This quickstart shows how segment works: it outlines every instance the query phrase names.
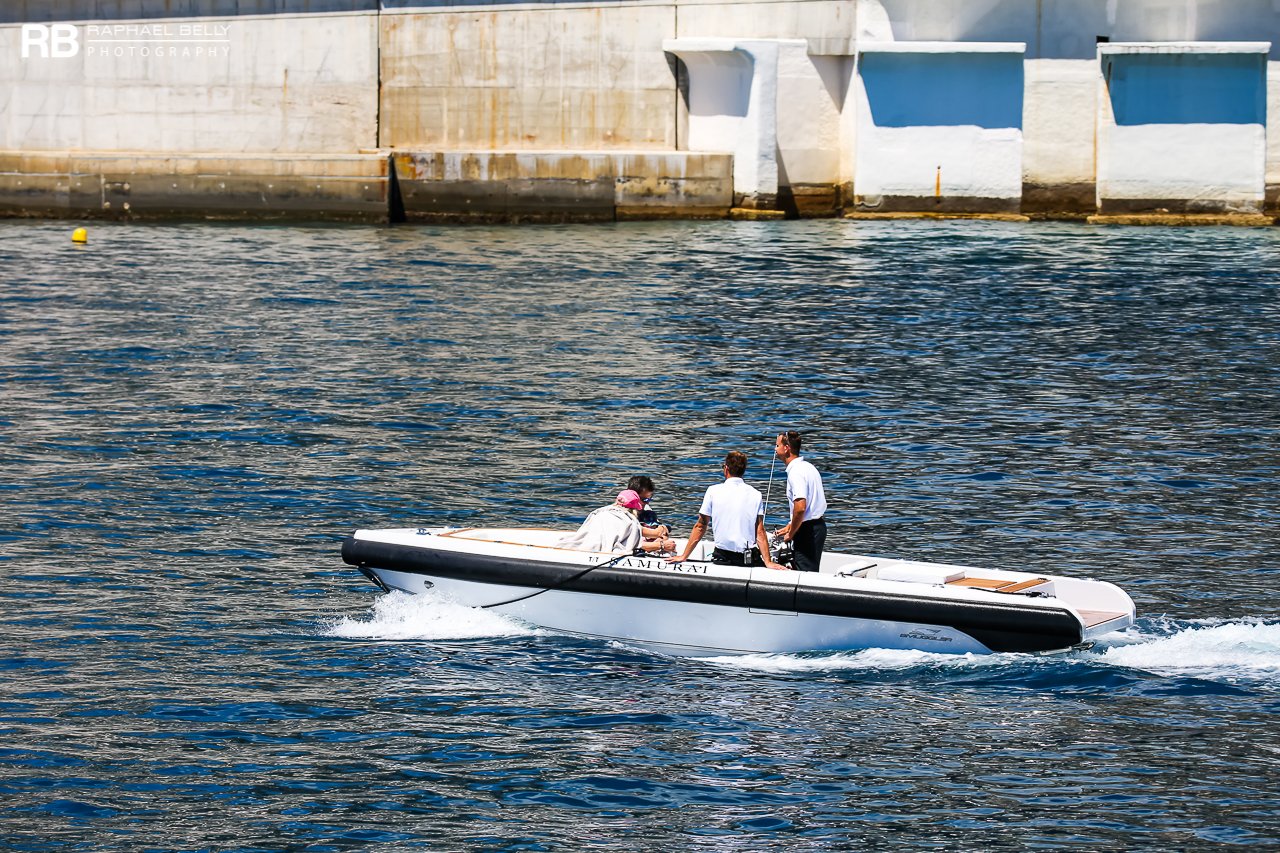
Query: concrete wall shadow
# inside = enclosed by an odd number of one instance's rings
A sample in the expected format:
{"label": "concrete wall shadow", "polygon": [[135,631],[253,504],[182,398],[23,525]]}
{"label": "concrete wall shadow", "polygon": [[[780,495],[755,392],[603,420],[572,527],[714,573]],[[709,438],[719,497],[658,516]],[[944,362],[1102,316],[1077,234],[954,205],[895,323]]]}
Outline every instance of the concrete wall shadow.
{"label": "concrete wall shadow", "polygon": [[859,69],[874,124],[879,127],[974,126],[985,128],[1021,128],[1023,103],[1023,58],[1021,54],[933,53],[863,53],[859,60]]}
{"label": "concrete wall shadow", "polygon": [[1264,55],[1217,54],[1122,54],[1104,57],[1103,70],[1116,125],[1177,124],[1266,124],[1266,79]]}
{"label": "concrete wall shadow", "polygon": [[1272,41],[1271,58],[1280,61],[1280,7],[1271,0],[863,0],[859,20],[868,20],[877,40],[990,41],[1015,41],[1027,43],[1027,59],[1092,59],[1097,38],[1113,42],[1169,41]]}

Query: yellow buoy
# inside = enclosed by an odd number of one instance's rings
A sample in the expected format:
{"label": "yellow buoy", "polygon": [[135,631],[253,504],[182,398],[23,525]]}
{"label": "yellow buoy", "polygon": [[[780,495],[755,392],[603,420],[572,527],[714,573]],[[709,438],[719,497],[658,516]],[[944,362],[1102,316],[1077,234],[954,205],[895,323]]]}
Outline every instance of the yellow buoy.
{"label": "yellow buoy", "polygon": [[82,227],[75,229],[71,237],[72,242],[82,244],[87,243],[87,230]]}

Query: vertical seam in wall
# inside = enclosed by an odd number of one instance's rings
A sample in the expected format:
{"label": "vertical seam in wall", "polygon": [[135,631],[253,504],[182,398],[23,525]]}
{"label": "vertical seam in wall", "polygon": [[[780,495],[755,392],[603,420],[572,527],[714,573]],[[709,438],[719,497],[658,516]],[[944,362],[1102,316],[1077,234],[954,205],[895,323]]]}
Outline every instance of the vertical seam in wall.
{"label": "vertical seam in wall", "polygon": [[[681,73],[682,61],[678,54],[675,58],[676,67],[673,108],[674,112],[673,119],[674,127],[673,134],[675,151],[681,150],[680,127]],[[673,39],[680,39],[679,22],[679,0],[672,0],[673,10]]]}
{"label": "vertical seam in wall", "polygon": [[1035,55],[1034,59],[1040,59],[1042,55],[1042,38],[1043,16],[1043,0],[1037,0],[1036,5]]}
{"label": "vertical seam in wall", "polygon": [[375,42],[376,46],[375,55],[377,80],[376,91],[375,124],[375,148],[382,148],[381,127],[382,84],[381,17],[384,0],[379,0],[375,12]]}
{"label": "vertical seam in wall", "polygon": [[[839,147],[841,151],[841,161],[836,165],[839,183],[839,209],[841,213],[852,206],[855,190],[855,180],[857,165],[857,148],[859,137],[857,124],[858,66],[861,38],[859,26],[861,3],[855,2],[853,6],[852,39],[850,46],[850,69],[844,80],[845,89],[839,111],[840,119]],[[855,98],[851,116],[846,122],[845,111],[850,108],[850,94]],[[849,169],[844,174],[843,167],[846,145],[850,145],[847,152]],[[852,140],[847,140],[844,135],[850,128],[849,122],[852,122]]]}

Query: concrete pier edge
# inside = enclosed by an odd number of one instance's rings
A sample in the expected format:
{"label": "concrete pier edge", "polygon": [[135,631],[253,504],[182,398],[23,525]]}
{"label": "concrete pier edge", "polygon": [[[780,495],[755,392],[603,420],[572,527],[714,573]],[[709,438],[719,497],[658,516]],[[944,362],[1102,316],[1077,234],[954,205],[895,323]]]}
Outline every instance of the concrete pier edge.
{"label": "concrete pier edge", "polygon": [[1270,227],[1277,225],[1277,217],[1265,214],[1240,213],[1236,214],[1226,213],[1200,214],[1190,213],[1148,213],[1146,214],[1132,214],[1094,215],[1087,218],[1087,222],[1092,225],[1155,226],[1223,226]]}
{"label": "concrete pier edge", "polygon": [[92,219],[126,221],[214,221],[497,224],[724,219],[746,221],[841,217],[851,221],[903,220],[1080,221],[1095,225],[1273,226],[1279,223],[1272,202],[1266,212],[1179,212],[1163,210],[1116,213],[1084,212],[1077,209],[1017,212],[1017,199],[1004,202],[1004,211],[892,209],[866,210],[846,186],[805,187],[814,204],[797,205],[793,194],[749,197],[732,191],[733,155],[680,151],[406,151],[394,149],[365,149],[352,154],[150,154],[135,152],[46,152],[0,151],[0,218]]}
{"label": "concrete pier edge", "polygon": [[1080,221],[1096,225],[1275,226],[1277,193],[1269,192],[1265,211],[1182,212],[1156,209],[1108,213],[1080,210],[1084,188],[1069,187],[1064,196],[1073,202],[1058,210],[1043,204],[1048,189],[1036,186],[1034,211],[1019,210],[1018,199],[1001,201],[996,210],[937,209],[937,201],[884,200],[888,210],[867,210],[848,185],[806,186],[803,193],[747,196],[733,192],[733,157],[729,154],[681,151],[413,151],[393,149],[365,149],[349,154],[262,154],[0,151],[0,218],[93,219],[127,221],[219,221],[395,223],[540,223],[726,219],[745,221],[840,217],[853,221],[897,220]]}

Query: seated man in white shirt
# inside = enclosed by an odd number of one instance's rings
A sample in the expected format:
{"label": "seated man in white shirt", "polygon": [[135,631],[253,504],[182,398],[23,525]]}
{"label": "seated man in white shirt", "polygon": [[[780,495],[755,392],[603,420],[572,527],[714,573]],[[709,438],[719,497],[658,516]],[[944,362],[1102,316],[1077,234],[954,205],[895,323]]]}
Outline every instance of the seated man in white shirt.
{"label": "seated man in white shirt", "polygon": [[[761,565],[781,570],[786,568],[771,560],[768,541],[763,522],[762,496],[758,490],[744,482],[742,478],[747,465],[747,458],[742,452],[732,451],[725,456],[722,468],[725,481],[707,489],[695,523],[682,554],[668,558],[671,563],[684,562],[700,541],[709,522],[712,526],[715,545],[712,562],[724,565],[744,566]],[[758,550],[758,556],[753,550],[753,544]]]}

